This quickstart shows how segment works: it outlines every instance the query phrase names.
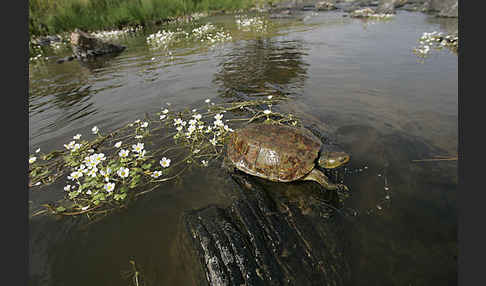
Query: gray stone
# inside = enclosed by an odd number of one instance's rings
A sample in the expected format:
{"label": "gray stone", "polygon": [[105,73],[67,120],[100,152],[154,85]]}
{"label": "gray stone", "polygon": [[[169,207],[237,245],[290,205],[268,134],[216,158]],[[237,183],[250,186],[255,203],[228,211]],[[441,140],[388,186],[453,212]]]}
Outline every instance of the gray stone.
{"label": "gray stone", "polygon": [[87,33],[77,29],[71,33],[70,40],[74,56],[78,58],[84,58],[107,54],[112,53],[118,53],[123,51],[127,47],[123,46],[114,44],[103,41]]}

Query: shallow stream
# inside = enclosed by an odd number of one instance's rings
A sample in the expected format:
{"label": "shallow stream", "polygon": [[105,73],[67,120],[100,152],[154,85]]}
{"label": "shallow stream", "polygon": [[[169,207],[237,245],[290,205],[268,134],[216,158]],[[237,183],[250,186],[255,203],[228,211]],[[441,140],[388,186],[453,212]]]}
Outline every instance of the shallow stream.
{"label": "shallow stream", "polygon": [[[338,141],[352,154],[348,169],[360,171],[344,179],[352,193],[345,206],[360,211],[358,220],[344,225],[354,285],[457,285],[457,161],[413,162],[419,159],[456,156],[458,139],[458,56],[446,51],[436,51],[422,63],[412,52],[423,32],[457,30],[457,19],[440,19],[420,13],[399,11],[394,18],[386,21],[366,21],[344,17],[342,12],[316,13],[309,11],[294,19],[272,20],[274,30],[265,36],[238,30],[233,16],[215,16],[202,20],[225,28],[233,37],[233,41],[210,46],[190,42],[177,44],[168,51],[149,49],[145,40],[152,30],[119,40],[128,49],[116,57],[92,65],[75,61],[58,64],[53,61],[29,69],[29,143],[31,155],[38,148],[46,152],[63,147],[77,132],[89,138],[91,128],[96,125],[102,131],[111,130],[149,114],[157,112],[169,102],[174,107],[198,107],[208,98],[217,103],[259,98],[278,92],[289,98],[273,108],[321,123],[331,128]],[[51,217],[37,216],[30,219],[29,285],[132,285],[120,272],[130,269],[129,260],[135,260],[147,280],[147,285],[191,285],[191,279],[180,269],[184,262],[179,253],[180,216],[185,211],[213,204],[229,204],[220,168],[211,167],[188,172],[180,184],[167,183],[126,210],[80,230],[75,217],[59,220]],[[63,181],[43,189],[29,192],[30,212],[39,209],[42,203],[63,198]]]}

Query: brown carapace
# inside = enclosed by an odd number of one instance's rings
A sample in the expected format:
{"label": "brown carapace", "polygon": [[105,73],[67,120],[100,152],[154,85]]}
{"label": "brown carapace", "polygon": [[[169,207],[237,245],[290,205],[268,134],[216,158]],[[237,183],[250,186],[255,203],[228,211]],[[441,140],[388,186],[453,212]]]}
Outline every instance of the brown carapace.
{"label": "brown carapace", "polygon": [[289,182],[297,180],[311,180],[316,181],[328,190],[347,189],[346,185],[331,183],[324,173],[316,168],[316,158],[322,168],[335,168],[349,161],[349,156],[334,145],[325,145],[307,129],[281,125],[263,124],[252,124],[233,133],[227,146],[227,155],[237,169],[249,174],[277,182]]}

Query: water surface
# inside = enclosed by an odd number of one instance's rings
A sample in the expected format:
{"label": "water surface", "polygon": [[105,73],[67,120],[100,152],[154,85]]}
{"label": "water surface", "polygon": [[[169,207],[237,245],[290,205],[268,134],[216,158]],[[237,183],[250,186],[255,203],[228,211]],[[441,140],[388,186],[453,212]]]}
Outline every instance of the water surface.
{"label": "water surface", "polygon": [[[353,194],[345,206],[359,211],[362,215],[344,225],[354,285],[457,285],[457,165],[456,161],[418,162],[411,161],[440,155],[453,156],[457,153],[458,119],[458,57],[446,51],[437,52],[421,64],[412,52],[423,32],[455,30],[458,19],[437,19],[423,14],[399,11],[394,19],[385,22],[350,19],[338,12],[306,13],[298,20],[275,20],[276,32],[266,36],[237,31],[233,16],[217,16],[205,20],[226,27],[233,35],[234,41],[210,48],[183,43],[171,49],[172,57],[164,51],[148,49],[144,39],[152,30],[120,41],[129,48],[119,56],[87,65],[76,61],[31,67],[29,77],[29,142],[31,153],[39,147],[45,152],[60,148],[78,132],[89,138],[91,126],[97,125],[104,132],[158,111],[168,102],[175,106],[198,106],[207,98],[221,102],[253,99],[276,93],[287,95],[288,100],[275,108],[308,118],[327,126],[353,156],[348,169],[363,171],[344,179]],[[161,189],[138,201],[129,209],[80,230],[76,220],[35,217],[30,220],[30,285],[131,285],[119,272],[130,268],[128,261],[134,259],[147,278],[147,285],[192,285],[182,269],[184,261],[180,254],[179,219],[184,211],[213,204],[227,205],[230,201],[225,193],[224,173],[215,167],[190,172],[181,184],[165,184]],[[63,198],[63,181],[44,190],[29,192],[31,210],[35,210],[44,202]]]}

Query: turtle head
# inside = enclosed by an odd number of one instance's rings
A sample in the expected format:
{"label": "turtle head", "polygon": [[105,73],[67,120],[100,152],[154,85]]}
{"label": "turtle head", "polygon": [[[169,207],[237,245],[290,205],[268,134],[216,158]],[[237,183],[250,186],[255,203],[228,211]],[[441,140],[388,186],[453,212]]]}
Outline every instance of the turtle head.
{"label": "turtle head", "polygon": [[339,146],[333,145],[324,145],[321,149],[319,158],[318,159],[318,165],[322,168],[327,169],[331,169],[336,168],[346,163],[350,160],[350,156],[343,150]]}

